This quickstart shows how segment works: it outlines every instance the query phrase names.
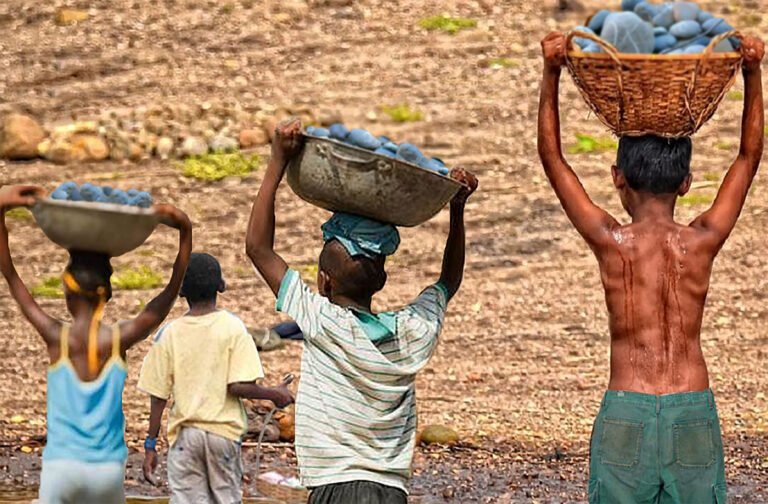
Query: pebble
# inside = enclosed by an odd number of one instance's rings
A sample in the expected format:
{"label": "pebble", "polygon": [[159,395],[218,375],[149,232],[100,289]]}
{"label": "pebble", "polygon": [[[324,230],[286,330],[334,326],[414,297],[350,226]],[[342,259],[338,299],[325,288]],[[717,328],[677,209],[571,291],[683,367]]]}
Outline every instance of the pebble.
{"label": "pebble", "polygon": [[227,152],[237,150],[239,146],[239,142],[234,138],[223,135],[215,135],[209,142],[209,146],[212,151],[221,152]]}
{"label": "pebble", "polygon": [[269,142],[269,138],[266,132],[260,128],[255,128],[251,129],[245,129],[240,132],[238,136],[238,141],[241,148],[245,149],[268,144]]}
{"label": "pebble", "polygon": [[594,33],[598,33],[602,28],[605,20],[611,11],[607,9],[603,9],[595,14],[590,20],[588,24],[588,28],[591,29]]}
{"label": "pebble", "polygon": [[723,34],[733,30],[733,29],[726,21],[721,18],[714,18],[714,17],[704,22],[701,26],[704,32],[711,36],[715,36]]}
{"label": "pebble", "polygon": [[659,6],[652,4],[644,0],[639,3],[635,6],[634,12],[642,19],[647,22],[651,22],[655,16],[659,13]]}
{"label": "pebble", "polygon": [[32,117],[28,115],[11,113],[5,116],[0,125],[0,157],[15,160],[31,159],[38,156],[38,146],[45,138],[45,132],[39,123]]}
{"label": "pebble", "polygon": [[362,129],[357,128],[350,131],[345,140],[347,143],[369,150],[375,150],[382,146],[378,138],[375,137],[367,131]]}
{"label": "pebble", "polygon": [[448,427],[441,425],[429,425],[422,430],[419,436],[420,442],[427,445],[433,444],[446,445],[456,445],[459,441],[459,436],[456,431]]}
{"label": "pebble", "polygon": [[699,5],[693,2],[682,2],[678,1],[673,4],[674,17],[676,22],[685,21],[695,21],[701,11]]}
{"label": "pebble", "polygon": [[331,138],[344,141],[349,134],[349,130],[342,124],[338,123],[330,126],[329,130]]}
{"label": "pebble", "polygon": [[659,27],[663,27],[669,29],[675,22],[674,13],[672,7],[666,4],[654,17],[652,21],[655,26]]}
{"label": "pebble", "polygon": [[687,39],[695,37],[702,32],[702,26],[695,21],[688,20],[675,23],[669,30],[670,33],[679,39]]}
{"label": "pebble", "polygon": [[185,156],[198,156],[206,154],[208,151],[208,146],[207,142],[203,139],[199,137],[193,136],[185,138],[181,146],[180,152]]}
{"label": "pebble", "polygon": [[622,0],[621,5],[621,9],[624,11],[634,11],[634,10],[637,5],[642,0]]}
{"label": "pebble", "polygon": [[56,11],[54,20],[57,25],[64,26],[75,24],[87,20],[89,16],[88,12],[80,10],[64,8],[61,8]]}
{"label": "pebble", "polygon": [[655,39],[654,51],[658,53],[669,49],[673,47],[677,44],[678,40],[673,35],[669,34],[663,34],[665,35],[657,36]]}
{"label": "pebble", "polygon": [[170,158],[173,152],[174,146],[174,141],[169,137],[162,137],[158,139],[155,151],[158,157],[163,160],[166,160]]}

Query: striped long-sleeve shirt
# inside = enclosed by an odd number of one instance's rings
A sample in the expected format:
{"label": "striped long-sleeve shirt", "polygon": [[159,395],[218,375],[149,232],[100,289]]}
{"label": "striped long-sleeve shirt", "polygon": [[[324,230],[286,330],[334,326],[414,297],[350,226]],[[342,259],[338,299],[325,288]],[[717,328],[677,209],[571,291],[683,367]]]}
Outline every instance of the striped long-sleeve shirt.
{"label": "striped long-sleeve shirt", "polygon": [[296,407],[296,448],[302,484],[311,487],[361,480],[371,481],[407,491],[407,483],[410,477],[417,422],[416,415],[415,374],[425,366],[435,349],[442,326],[447,303],[447,289],[439,283],[425,289],[414,302],[398,312],[382,314],[374,318],[334,304],[308,288],[296,271],[289,270],[282,282],[277,302],[277,309],[293,318],[302,330],[305,339]]}

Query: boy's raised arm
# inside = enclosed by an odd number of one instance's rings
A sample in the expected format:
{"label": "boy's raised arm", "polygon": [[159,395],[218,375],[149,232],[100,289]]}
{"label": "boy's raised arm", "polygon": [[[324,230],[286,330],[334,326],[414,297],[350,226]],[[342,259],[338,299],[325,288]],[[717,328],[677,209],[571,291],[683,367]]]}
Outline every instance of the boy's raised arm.
{"label": "boy's raised arm", "polygon": [[761,76],[761,62],[765,53],[764,43],[757,38],[745,37],[741,47],[744,60],[743,71],[745,83],[744,110],[742,121],[742,132],[740,150],[737,158],[726,174],[712,207],[692,222],[691,226],[698,227],[711,231],[718,248],[722,245],[730,234],[737,221],[759,166],[763,151],[764,141],[764,109]]}
{"label": "boy's raised arm", "polygon": [[618,224],[616,220],[602,209],[593,203],[573,170],[564,159],[561,143],[558,95],[561,69],[565,62],[566,38],[562,33],[551,33],[542,42],[544,61],[544,73],[541,88],[538,123],[538,151],[546,174],[569,219],[589,244],[599,243],[610,236],[610,230]]}
{"label": "boy's raised arm", "polygon": [[41,188],[33,186],[5,186],[0,189],[0,269],[9,286],[10,293],[19,305],[23,314],[40,334],[48,345],[54,344],[58,334],[59,322],[45,313],[37,303],[19,276],[11,258],[8,233],[5,221],[6,212],[16,207],[30,207],[34,205],[37,197],[41,196],[43,192]]}
{"label": "boy's raised arm", "polygon": [[468,198],[477,188],[478,182],[474,175],[462,169],[453,169],[451,177],[465,185],[451,201],[450,206],[450,229],[444,253],[440,283],[446,287],[449,299],[455,295],[462,282],[465,263],[465,238],[464,217],[465,205]]}
{"label": "boy's raised arm", "polygon": [[176,301],[188,266],[192,249],[192,225],[187,215],[180,210],[170,205],[155,205],[155,211],[166,219],[166,221],[180,232],[179,251],[173,267],[171,279],[161,293],[148,303],[142,312],[135,319],[121,323],[121,347],[124,351],[145,338],[155,330],[165,319]]}
{"label": "boy's raised arm", "polygon": [[288,268],[286,262],[274,250],[275,216],[275,201],[277,190],[283,177],[288,162],[301,149],[301,123],[298,119],[278,124],[272,146],[272,153],[267,170],[253,205],[246,237],[246,253],[276,296],[279,292],[280,286]]}

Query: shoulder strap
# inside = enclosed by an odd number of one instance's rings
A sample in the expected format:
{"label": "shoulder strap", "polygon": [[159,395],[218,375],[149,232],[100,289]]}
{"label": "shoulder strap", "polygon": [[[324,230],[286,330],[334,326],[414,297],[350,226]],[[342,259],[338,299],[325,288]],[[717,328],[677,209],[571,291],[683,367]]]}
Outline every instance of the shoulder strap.
{"label": "shoulder strap", "polygon": [[113,358],[117,357],[121,357],[121,338],[120,327],[119,323],[114,323],[112,330],[112,356]]}
{"label": "shoulder strap", "polygon": [[62,323],[60,334],[60,354],[59,359],[68,358],[68,349],[69,347],[68,342],[70,331],[70,325],[67,323]]}

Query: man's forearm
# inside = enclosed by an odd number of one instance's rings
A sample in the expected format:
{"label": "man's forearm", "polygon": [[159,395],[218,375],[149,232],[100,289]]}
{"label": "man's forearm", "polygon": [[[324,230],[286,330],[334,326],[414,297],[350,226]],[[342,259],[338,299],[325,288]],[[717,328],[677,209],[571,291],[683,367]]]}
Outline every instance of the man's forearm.
{"label": "man's forearm", "polygon": [[538,123],[538,150],[544,164],[546,170],[556,161],[563,159],[561,144],[558,95],[561,70],[545,65],[541,88]]}
{"label": "man's forearm", "polygon": [[764,114],[761,69],[757,68],[752,70],[744,70],[745,89],[744,110],[742,121],[742,135],[739,155],[753,163],[755,170],[763,154],[764,136]]}
{"label": "man's forearm", "polygon": [[148,433],[148,438],[157,439],[161,426],[162,416],[168,401],[151,395],[151,402],[150,419]]}
{"label": "man's forearm", "polygon": [[464,218],[465,202],[451,203],[450,212],[450,229],[446,244],[443,260],[440,281],[447,289],[449,298],[453,297],[459,289],[462,281],[465,263],[465,233]]}

